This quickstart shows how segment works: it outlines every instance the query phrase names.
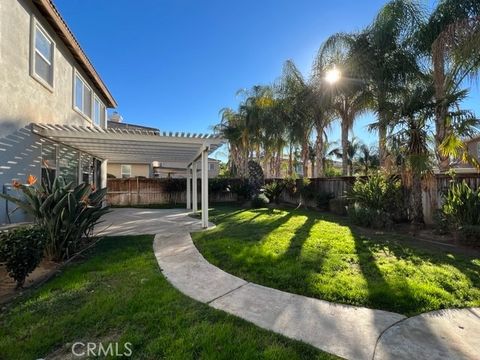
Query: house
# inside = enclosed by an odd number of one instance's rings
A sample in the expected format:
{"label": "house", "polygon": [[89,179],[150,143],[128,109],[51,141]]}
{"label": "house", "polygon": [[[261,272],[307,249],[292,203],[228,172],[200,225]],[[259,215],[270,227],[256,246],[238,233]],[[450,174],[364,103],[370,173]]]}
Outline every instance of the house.
{"label": "house", "polygon": [[[116,101],[55,6],[52,0],[0,0],[0,191],[5,194],[15,192],[11,185],[13,181],[24,182],[29,174],[43,180],[61,175],[68,181],[76,183],[89,182],[97,188],[106,186],[108,164],[151,164],[155,161],[177,163],[184,168],[188,178],[189,197],[187,206],[196,210],[197,186],[196,182],[198,163],[207,164],[208,155],[224,142],[219,137],[206,134],[174,133],[161,133],[155,129],[120,125],[110,128],[107,119],[107,109],[117,107]],[[11,213],[12,205],[0,199],[0,224],[25,220],[25,215],[20,212]],[[201,191],[202,206],[208,208],[208,164],[201,173],[202,182]],[[202,212],[202,224],[208,227],[208,209]]]}

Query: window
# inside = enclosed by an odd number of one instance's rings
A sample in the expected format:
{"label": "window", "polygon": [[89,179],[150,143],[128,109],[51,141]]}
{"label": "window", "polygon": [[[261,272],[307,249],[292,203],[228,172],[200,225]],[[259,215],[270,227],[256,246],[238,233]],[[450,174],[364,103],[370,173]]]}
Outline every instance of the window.
{"label": "window", "polygon": [[480,159],[480,142],[478,142],[477,145],[477,158]]}
{"label": "window", "polygon": [[33,19],[32,26],[31,60],[31,76],[50,89],[53,89],[54,69],[54,52],[55,44],[51,38],[47,33],[35,19]]}
{"label": "window", "polygon": [[95,96],[94,101],[93,116],[93,120],[94,124],[100,126],[104,127],[105,125],[105,113],[106,109],[104,104]]}
{"label": "window", "polygon": [[209,163],[209,167],[208,170],[210,171],[214,171],[215,169],[215,164],[213,163]]}
{"label": "window", "polygon": [[131,176],[131,165],[121,165],[121,178],[130,178]]}
{"label": "window", "polygon": [[78,111],[90,119],[92,116],[92,90],[88,87],[86,83],[77,72],[75,72],[74,81],[74,108]]}

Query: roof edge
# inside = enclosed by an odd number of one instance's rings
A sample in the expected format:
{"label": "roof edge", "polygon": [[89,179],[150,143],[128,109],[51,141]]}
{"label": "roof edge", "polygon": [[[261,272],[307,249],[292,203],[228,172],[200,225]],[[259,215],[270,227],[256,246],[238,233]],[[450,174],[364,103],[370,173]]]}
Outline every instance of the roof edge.
{"label": "roof edge", "polygon": [[78,62],[87,74],[89,78],[100,91],[103,96],[107,101],[106,107],[113,108],[117,107],[117,103],[85,53],[79,43],[56,7],[52,0],[33,0],[33,2],[54,29]]}

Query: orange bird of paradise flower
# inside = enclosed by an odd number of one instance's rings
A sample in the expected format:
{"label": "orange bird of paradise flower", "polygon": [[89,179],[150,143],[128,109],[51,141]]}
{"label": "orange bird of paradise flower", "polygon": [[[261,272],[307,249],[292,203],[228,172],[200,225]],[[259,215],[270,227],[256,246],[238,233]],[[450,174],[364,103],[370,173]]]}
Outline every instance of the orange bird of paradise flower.
{"label": "orange bird of paradise flower", "polygon": [[12,182],[12,186],[16,189],[19,189],[21,187],[21,183],[19,181],[15,180]]}
{"label": "orange bird of paradise flower", "polygon": [[29,175],[27,179],[27,184],[30,185],[34,185],[37,181],[37,177],[36,177],[33,175]]}

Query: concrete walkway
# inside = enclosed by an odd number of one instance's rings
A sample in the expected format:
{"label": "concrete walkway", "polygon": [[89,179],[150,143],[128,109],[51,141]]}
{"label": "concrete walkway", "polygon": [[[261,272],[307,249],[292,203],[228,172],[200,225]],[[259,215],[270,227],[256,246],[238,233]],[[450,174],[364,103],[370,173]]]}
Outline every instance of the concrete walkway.
{"label": "concrete walkway", "polygon": [[229,274],[207,262],[195,247],[189,234],[201,229],[199,220],[188,217],[187,212],[180,210],[117,209],[106,217],[105,224],[112,225],[102,233],[110,235],[155,234],[154,247],[155,255],[164,275],[177,289],[194,299],[249,321],[261,327],[310,344],[320,349],[347,359],[377,359],[381,360],[422,359],[480,359],[480,309],[446,310],[428,313],[410,318],[391,312],[337,304],[280,291],[249,282]]}

